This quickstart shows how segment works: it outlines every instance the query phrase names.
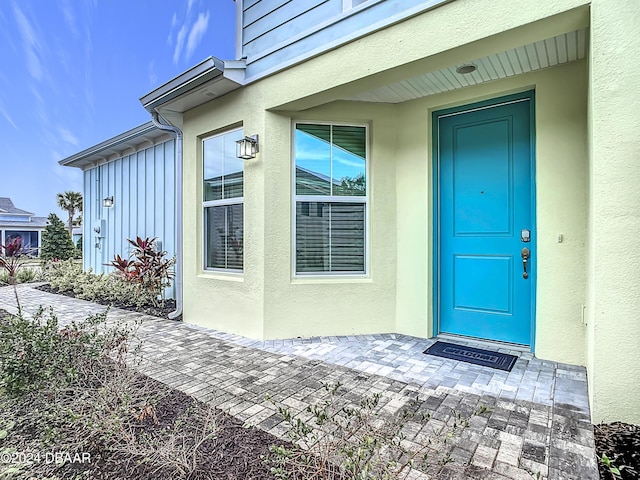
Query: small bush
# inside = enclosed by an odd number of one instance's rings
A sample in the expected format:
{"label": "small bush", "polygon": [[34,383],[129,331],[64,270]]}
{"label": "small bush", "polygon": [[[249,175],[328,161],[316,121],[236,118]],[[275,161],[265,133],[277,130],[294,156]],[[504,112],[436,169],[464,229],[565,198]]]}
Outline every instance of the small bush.
{"label": "small bush", "polygon": [[[41,311],[32,318],[10,316],[0,310],[0,455],[19,451],[25,460],[19,463],[0,465],[0,478],[149,478],[204,478],[203,471],[218,431],[219,412],[136,372],[128,365],[141,359],[134,325],[108,323],[104,314],[90,316],[84,320],[61,327],[53,311]],[[39,457],[41,452],[67,452],[71,454],[89,455],[89,463],[30,461]]]}
{"label": "small bush", "polygon": [[14,283],[18,284],[23,283],[29,283],[39,281],[42,279],[42,270],[39,268],[34,268],[30,266],[28,267],[22,268],[18,271],[16,275],[12,277],[5,271],[0,271],[0,286],[7,285]]}
{"label": "small bush", "polygon": [[41,308],[31,320],[24,315],[4,317],[0,323],[0,385],[9,396],[14,397],[22,396],[33,390],[41,389],[45,385],[56,385],[63,388],[91,370],[93,362],[101,361],[108,356],[114,354],[116,360],[121,361],[127,352],[132,329],[125,326],[118,326],[105,329],[106,313],[93,315],[78,323],[74,322],[60,330],[58,320],[52,309],[47,314]]}
{"label": "small bush", "polygon": [[80,264],[72,260],[60,262],[52,262],[46,265],[44,272],[44,278],[52,287],[62,293],[69,293],[76,297],[89,301],[101,301],[115,303],[122,303],[138,307],[152,304],[155,300],[153,293],[139,289],[137,285],[128,282],[117,273],[107,273],[95,274],[90,270],[85,272]]}
{"label": "small bush", "polygon": [[40,281],[42,278],[42,270],[40,267],[28,266],[23,267],[18,273],[17,278],[18,283],[28,283]]}

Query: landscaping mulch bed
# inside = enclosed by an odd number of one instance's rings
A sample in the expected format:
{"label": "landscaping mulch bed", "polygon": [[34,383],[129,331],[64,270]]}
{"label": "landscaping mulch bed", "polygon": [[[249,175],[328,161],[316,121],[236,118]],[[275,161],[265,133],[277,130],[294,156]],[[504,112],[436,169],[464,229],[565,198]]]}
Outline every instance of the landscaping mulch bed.
{"label": "landscaping mulch bed", "polygon": [[[220,433],[214,438],[206,441],[198,449],[198,470],[188,476],[176,476],[175,469],[163,468],[150,471],[148,465],[142,464],[132,470],[130,458],[119,452],[110,452],[108,457],[101,451],[92,452],[91,473],[90,478],[109,480],[130,479],[134,480],[186,478],[190,480],[209,479],[229,480],[234,479],[253,479],[257,480],[274,478],[266,464],[260,460],[260,456],[266,454],[270,445],[283,443],[276,438],[261,430],[253,428],[249,429],[243,428],[239,421],[223,412],[219,412],[217,418]],[[618,422],[594,426],[595,445],[601,480],[640,480],[640,426]],[[173,390],[157,408],[158,424],[147,424],[149,431],[165,428],[170,424],[190,406],[198,403],[195,399],[177,390]],[[175,309],[175,300],[168,300],[160,307],[149,306],[144,308],[139,308],[124,304],[97,302],[106,305],[165,318]],[[74,297],[72,292],[60,292],[47,284],[35,287],[42,291]],[[604,454],[608,457],[612,465],[620,470],[620,476],[614,475],[606,465],[600,460]],[[81,471],[69,467],[69,471],[55,472],[59,474],[72,475]],[[182,315],[175,320],[182,321]],[[114,469],[114,465],[121,466]]]}
{"label": "landscaping mulch bed", "polygon": [[599,462],[600,478],[603,480],[612,480],[618,478],[625,480],[640,479],[640,426],[618,422],[595,425],[594,429],[596,449],[596,455],[600,459],[604,453],[609,459],[612,465],[616,467],[620,470],[619,478],[612,474],[603,462]]}
{"label": "landscaping mulch bed", "polygon": [[[176,301],[172,299],[165,300],[158,306],[149,305],[142,307],[137,307],[121,302],[105,301],[98,299],[92,301],[103,305],[127,310],[163,318],[169,319],[168,315],[176,309]],[[76,298],[75,297],[72,291],[61,291],[52,287],[48,284],[44,284],[33,288],[46,292],[67,296],[69,297]],[[182,314],[171,320],[182,321]]]}
{"label": "landscaping mulch bed", "polygon": [[[260,480],[273,479],[269,466],[260,457],[269,453],[269,445],[282,444],[282,441],[268,433],[253,427],[247,429],[235,418],[217,409],[215,415],[216,435],[195,448],[187,446],[187,454],[193,458],[194,470],[188,473],[181,473],[171,466],[151,462],[140,463],[123,452],[107,452],[98,450],[91,452],[91,462],[87,464],[70,464],[65,468],[56,470],[54,474],[64,478],[69,478],[82,473],[89,478],[100,480],[143,480],[168,479],[207,480],[211,479],[230,480],[251,479]],[[175,428],[175,422],[189,410],[203,405],[193,398],[177,390],[172,390],[156,407],[157,423],[148,417],[141,426],[140,434],[170,436]],[[196,423],[184,427],[196,430],[200,427]]]}
{"label": "landscaping mulch bed", "polygon": [[[4,468],[18,465],[19,471],[5,478],[31,480],[38,478],[114,480],[210,480],[273,479],[269,465],[262,457],[268,455],[270,445],[291,445],[258,428],[244,426],[239,420],[220,410],[209,406],[184,393],[124,366],[130,375],[119,393],[126,398],[155,398],[156,400],[145,414],[133,410],[114,414],[124,414],[122,430],[114,443],[114,432],[107,433],[101,425],[88,426],[82,415],[90,415],[93,408],[91,400],[73,406],[84,405],[84,412],[79,418],[79,427],[69,422],[65,427],[60,424],[63,417],[53,416],[43,424],[43,417],[36,412],[51,402],[60,402],[59,396],[35,392],[33,396],[10,400],[0,387],[0,432],[8,420],[14,420],[15,424],[6,437],[0,439],[0,451],[3,455],[0,464],[0,479]],[[62,444],[41,444],[43,432],[50,428],[68,432],[80,429],[91,439],[89,448],[84,447],[82,452],[68,451],[67,438],[61,437]],[[94,399],[104,384],[100,378],[116,374],[117,367],[108,361],[97,374],[95,384],[89,383],[68,391],[79,397]],[[73,455],[88,455],[89,461],[75,460],[59,465],[52,461],[44,461],[47,455],[57,451]],[[11,463],[11,452],[33,459],[37,456],[40,460],[30,463]],[[0,323],[12,317],[8,312],[0,309]],[[96,412],[102,411],[98,405]]]}

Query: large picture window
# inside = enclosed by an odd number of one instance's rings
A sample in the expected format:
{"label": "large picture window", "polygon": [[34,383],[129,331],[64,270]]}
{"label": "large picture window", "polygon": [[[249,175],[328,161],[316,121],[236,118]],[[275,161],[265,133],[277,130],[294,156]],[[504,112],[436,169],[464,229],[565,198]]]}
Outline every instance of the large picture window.
{"label": "large picture window", "polygon": [[294,186],[295,208],[295,271],[297,275],[312,274],[365,274],[367,270],[366,260],[367,228],[367,130],[365,126],[297,123],[295,127],[295,146],[294,150],[295,172]]}
{"label": "large picture window", "polygon": [[235,156],[236,141],[244,137],[241,128],[203,139],[203,199],[204,233],[204,269],[222,269],[232,271],[243,271],[243,161]]}

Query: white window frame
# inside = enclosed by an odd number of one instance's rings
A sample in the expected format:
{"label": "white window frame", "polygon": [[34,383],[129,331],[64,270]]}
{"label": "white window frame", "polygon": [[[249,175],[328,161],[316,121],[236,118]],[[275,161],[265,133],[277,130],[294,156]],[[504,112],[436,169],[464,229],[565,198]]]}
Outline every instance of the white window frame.
{"label": "white window frame", "polygon": [[[291,144],[291,196],[292,200],[291,217],[291,242],[292,248],[291,255],[291,266],[292,278],[297,279],[330,278],[339,279],[354,278],[358,279],[369,278],[370,274],[370,179],[370,126],[366,123],[308,120],[297,120],[292,123]],[[296,195],[296,144],[295,137],[297,124],[363,127],[365,128],[365,184],[366,188],[364,196],[340,196],[318,195]],[[298,202],[311,202],[334,203],[363,203],[365,207],[364,252],[364,272],[306,272],[298,273],[296,269],[297,236],[296,225],[296,206]],[[329,167],[332,168],[332,161]]]}
{"label": "white window frame", "polygon": [[[201,161],[202,169],[200,181],[201,183],[202,223],[202,267],[204,272],[208,272],[234,274],[244,274],[244,172],[244,164],[243,167],[243,197],[222,198],[218,200],[214,200],[204,201],[205,192],[204,187],[204,169],[205,141],[217,137],[237,131],[243,132],[243,127],[238,127],[221,131],[215,134],[210,135],[201,138]],[[206,227],[207,223],[206,216],[206,208],[211,207],[236,205],[241,204],[243,208],[243,268],[239,269],[212,267],[207,267],[207,236],[208,232]]]}

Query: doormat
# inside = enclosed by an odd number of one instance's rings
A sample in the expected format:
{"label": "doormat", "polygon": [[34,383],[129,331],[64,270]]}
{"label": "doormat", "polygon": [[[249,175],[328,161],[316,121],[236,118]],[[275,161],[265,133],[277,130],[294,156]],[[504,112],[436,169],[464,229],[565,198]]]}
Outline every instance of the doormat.
{"label": "doormat", "polygon": [[510,372],[517,360],[516,356],[460,345],[437,341],[433,345],[423,352],[423,353],[441,357],[489,367]]}

